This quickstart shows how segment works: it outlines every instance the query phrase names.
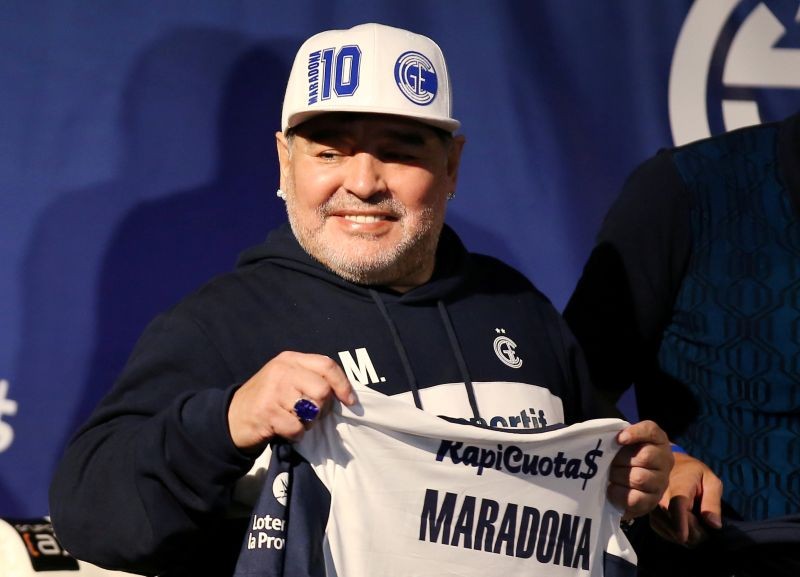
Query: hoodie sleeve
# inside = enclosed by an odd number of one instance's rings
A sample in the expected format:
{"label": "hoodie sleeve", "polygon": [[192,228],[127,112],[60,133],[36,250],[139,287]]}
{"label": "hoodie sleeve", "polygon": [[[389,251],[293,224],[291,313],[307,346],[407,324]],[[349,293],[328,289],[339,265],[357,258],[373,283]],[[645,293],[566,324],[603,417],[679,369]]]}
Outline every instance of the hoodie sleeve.
{"label": "hoodie sleeve", "polygon": [[251,467],[252,460],[239,452],[231,440],[227,424],[227,407],[235,386],[222,357],[194,320],[174,313],[156,319],[146,330],[115,387],[71,441],[52,481],[50,492],[51,517],[58,537],[72,555],[104,567],[155,574],[196,555],[211,532],[216,531],[231,497],[233,483]]}
{"label": "hoodie sleeve", "polygon": [[597,242],[564,313],[565,318],[585,353],[594,385],[614,401],[642,374],[649,374],[656,362],[656,356],[662,333],[670,319],[673,303],[679,289],[690,254],[691,244],[690,212],[691,208],[690,194],[675,166],[670,152],[664,151],[645,162],[629,177],[619,197],[611,208],[598,235]]}
{"label": "hoodie sleeve", "polygon": [[569,392],[562,398],[566,424],[573,424],[590,419],[611,416],[616,417],[620,416],[618,412],[603,406],[592,387],[590,375],[583,351],[562,317],[553,308],[556,318],[556,324],[558,331],[563,369]]}

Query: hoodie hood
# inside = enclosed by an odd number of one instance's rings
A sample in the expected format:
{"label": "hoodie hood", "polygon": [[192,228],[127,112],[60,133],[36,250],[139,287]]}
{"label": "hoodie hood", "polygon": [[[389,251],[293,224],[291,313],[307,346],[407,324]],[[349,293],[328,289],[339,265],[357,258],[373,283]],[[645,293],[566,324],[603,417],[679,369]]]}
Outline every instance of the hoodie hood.
{"label": "hoodie hood", "polygon": [[308,254],[300,245],[287,223],[270,233],[264,243],[243,253],[239,260],[238,267],[258,266],[265,262],[312,276],[346,291],[357,294],[364,299],[372,301],[379,311],[390,334],[405,374],[407,389],[411,392],[417,409],[422,407],[417,379],[404,342],[396,323],[387,305],[392,304],[405,305],[426,304],[435,306],[464,383],[474,418],[480,418],[471,379],[451,320],[445,305],[445,299],[457,290],[467,277],[470,261],[469,254],[455,233],[445,225],[439,238],[434,273],[428,282],[402,294],[381,286],[359,285],[345,280]]}
{"label": "hoodie hood", "polygon": [[456,290],[464,281],[470,267],[470,256],[460,239],[448,225],[443,226],[437,249],[435,270],[432,277],[428,282],[402,294],[381,286],[361,285],[345,280],[306,252],[298,242],[287,222],[270,232],[265,242],[248,249],[241,254],[237,263],[238,268],[253,266],[268,261],[279,266],[314,276],[329,283],[335,284],[347,290],[361,294],[371,300],[370,291],[380,292],[382,298],[391,301],[396,300],[406,304],[441,300]]}

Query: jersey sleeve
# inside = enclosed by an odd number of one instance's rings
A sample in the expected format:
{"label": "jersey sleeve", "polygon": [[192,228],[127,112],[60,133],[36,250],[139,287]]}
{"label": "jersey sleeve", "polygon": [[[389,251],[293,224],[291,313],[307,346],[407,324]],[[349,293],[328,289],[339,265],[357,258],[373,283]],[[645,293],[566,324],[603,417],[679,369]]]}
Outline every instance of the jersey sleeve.
{"label": "jersey sleeve", "polygon": [[661,333],[669,321],[673,304],[689,259],[691,246],[690,195],[673,162],[669,151],[662,151],[638,167],[627,180],[620,195],[607,214],[597,238],[596,243],[574,292],[564,312],[564,316],[585,353],[593,383],[615,401],[636,379],[637,375],[651,370],[655,364]]}
{"label": "jersey sleeve", "polygon": [[[223,534],[223,514],[230,501],[233,483],[249,469],[253,461],[234,446],[227,427],[227,406],[236,387],[223,359],[198,325],[190,317],[172,314],[157,318],[144,333],[117,384],[70,443],[51,484],[50,497],[51,515],[58,537],[72,555],[104,567],[154,574],[193,558],[212,544],[218,554],[225,545],[214,534]],[[239,548],[241,530],[231,547]]]}

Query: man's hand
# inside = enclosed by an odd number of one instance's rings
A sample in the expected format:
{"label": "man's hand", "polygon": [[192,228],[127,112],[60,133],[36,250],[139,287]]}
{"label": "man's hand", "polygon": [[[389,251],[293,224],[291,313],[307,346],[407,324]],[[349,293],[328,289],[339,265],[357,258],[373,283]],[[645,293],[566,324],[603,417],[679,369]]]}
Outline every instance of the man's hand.
{"label": "man's hand", "polygon": [[[657,508],[651,513],[650,522],[653,529],[664,538],[679,544],[693,547],[705,540],[708,535],[706,527],[717,529],[721,528],[721,510],[722,482],[704,463],[686,454],[678,453],[674,455],[675,465],[670,475],[669,485]],[[694,513],[699,512],[700,518]]]}
{"label": "man's hand", "polygon": [[641,421],[622,430],[617,437],[617,441],[622,445],[611,464],[608,496],[612,503],[624,510],[623,519],[631,519],[648,513],[657,506],[668,484],[670,472],[674,461],[669,441],[665,432],[652,421]]}
{"label": "man's hand", "polygon": [[281,353],[266,364],[234,393],[228,412],[228,423],[232,440],[239,449],[246,451],[261,450],[272,437],[279,436],[289,440],[299,440],[310,423],[303,423],[294,411],[294,405],[301,398],[311,401],[324,412],[334,396],[347,405],[355,404],[356,398],[352,387],[339,365],[327,356],[286,351]]}

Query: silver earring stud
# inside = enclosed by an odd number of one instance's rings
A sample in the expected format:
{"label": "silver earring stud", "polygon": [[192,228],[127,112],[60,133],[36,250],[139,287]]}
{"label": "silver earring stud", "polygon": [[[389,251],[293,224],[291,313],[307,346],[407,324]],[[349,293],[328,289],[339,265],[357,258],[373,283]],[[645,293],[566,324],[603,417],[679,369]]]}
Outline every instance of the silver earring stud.
{"label": "silver earring stud", "polygon": [[281,199],[284,200],[286,199],[286,195],[284,191],[283,192],[281,188],[277,189],[276,196]]}
{"label": "silver earring stud", "polygon": [[451,200],[455,198],[457,192],[453,191],[449,193],[448,192],[447,199],[450,200]]}

